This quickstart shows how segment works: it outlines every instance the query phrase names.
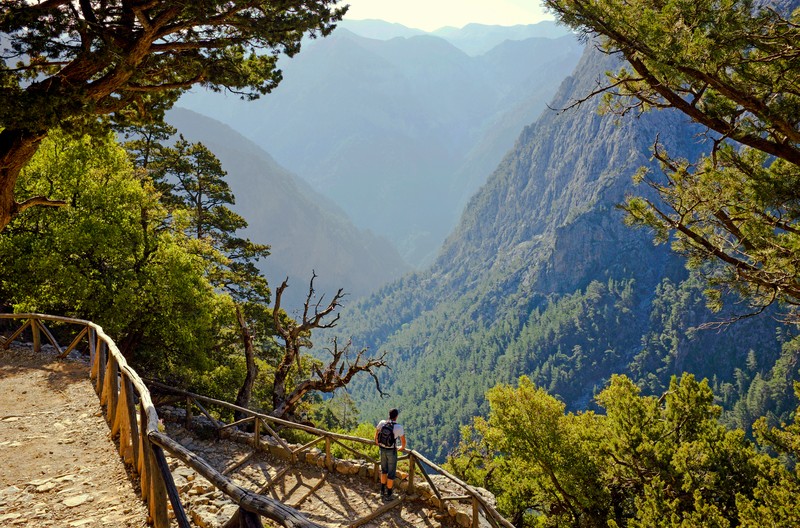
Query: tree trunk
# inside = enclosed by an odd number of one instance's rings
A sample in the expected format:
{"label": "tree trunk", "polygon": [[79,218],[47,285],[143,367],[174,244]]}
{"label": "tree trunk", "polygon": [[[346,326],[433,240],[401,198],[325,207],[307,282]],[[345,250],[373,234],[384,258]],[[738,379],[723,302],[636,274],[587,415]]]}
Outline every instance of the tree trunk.
{"label": "tree trunk", "polygon": [[16,129],[5,129],[0,134],[0,231],[4,230],[20,210],[14,198],[14,189],[21,170],[33,156],[37,150],[41,141],[45,137],[45,133],[37,134],[30,131],[23,131]]}
{"label": "tree trunk", "polygon": [[[257,377],[258,369],[255,360],[255,353],[253,343],[253,336],[242,314],[240,307],[236,306],[236,313],[240,327],[241,335],[245,351],[246,367],[246,376],[244,381],[237,394],[235,402],[238,406],[248,408],[250,403],[253,387]],[[239,411],[235,411],[235,420],[246,418]]]}
{"label": "tree trunk", "polygon": [[273,389],[272,393],[273,405],[274,410],[280,408],[284,405],[286,398],[287,387],[286,387],[291,367],[296,360],[299,350],[294,343],[288,342],[284,344],[284,355],[280,364],[275,371],[273,379]]}

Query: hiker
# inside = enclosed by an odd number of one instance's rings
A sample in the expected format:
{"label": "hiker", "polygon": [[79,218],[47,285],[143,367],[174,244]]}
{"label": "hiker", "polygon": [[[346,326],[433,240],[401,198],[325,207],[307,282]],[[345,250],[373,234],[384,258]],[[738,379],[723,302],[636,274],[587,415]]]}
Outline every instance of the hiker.
{"label": "hiker", "polygon": [[397,441],[400,440],[400,450],[405,452],[406,446],[406,441],[403,427],[396,422],[399,412],[396,408],[389,411],[389,419],[380,421],[376,427],[375,438],[375,443],[380,447],[381,479],[381,497],[386,501],[391,500],[393,491],[393,482],[396,476],[397,456]]}

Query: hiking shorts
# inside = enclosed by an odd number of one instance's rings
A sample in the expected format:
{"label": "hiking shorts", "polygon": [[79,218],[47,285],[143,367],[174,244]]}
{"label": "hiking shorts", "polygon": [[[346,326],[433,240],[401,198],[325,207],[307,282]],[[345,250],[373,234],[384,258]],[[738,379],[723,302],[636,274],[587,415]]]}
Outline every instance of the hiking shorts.
{"label": "hiking shorts", "polygon": [[387,448],[381,447],[380,450],[381,473],[386,474],[388,479],[394,480],[396,476],[397,458],[398,460],[397,450],[394,448]]}

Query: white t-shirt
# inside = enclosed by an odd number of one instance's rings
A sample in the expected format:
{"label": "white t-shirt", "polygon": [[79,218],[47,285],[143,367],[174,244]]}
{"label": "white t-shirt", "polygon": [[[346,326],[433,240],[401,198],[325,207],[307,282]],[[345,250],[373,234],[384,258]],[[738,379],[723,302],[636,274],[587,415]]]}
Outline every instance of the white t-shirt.
{"label": "white t-shirt", "polygon": [[[403,426],[394,421],[393,431],[395,438],[395,447],[401,446],[400,439],[404,435],[404,431]],[[383,420],[378,423],[377,429],[379,435],[382,428],[389,420]]]}

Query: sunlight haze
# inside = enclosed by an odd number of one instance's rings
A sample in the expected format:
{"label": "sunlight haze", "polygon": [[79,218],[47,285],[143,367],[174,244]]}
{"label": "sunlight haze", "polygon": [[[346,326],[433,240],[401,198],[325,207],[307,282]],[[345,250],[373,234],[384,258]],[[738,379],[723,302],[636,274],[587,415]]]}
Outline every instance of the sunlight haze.
{"label": "sunlight haze", "polygon": [[510,26],[520,24],[531,24],[554,18],[546,13],[538,1],[532,0],[450,0],[349,0],[350,8],[345,18],[351,20],[378,19],[428,31],[433,31],[445,26],[461,27],[470,23]]}

